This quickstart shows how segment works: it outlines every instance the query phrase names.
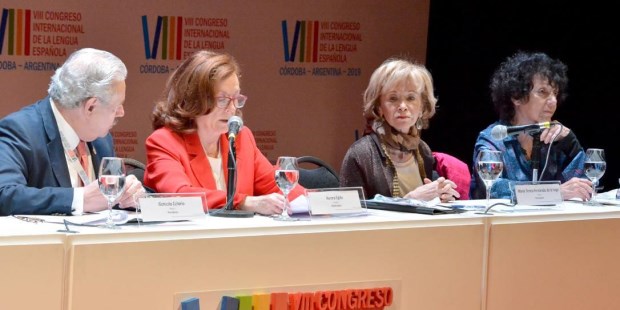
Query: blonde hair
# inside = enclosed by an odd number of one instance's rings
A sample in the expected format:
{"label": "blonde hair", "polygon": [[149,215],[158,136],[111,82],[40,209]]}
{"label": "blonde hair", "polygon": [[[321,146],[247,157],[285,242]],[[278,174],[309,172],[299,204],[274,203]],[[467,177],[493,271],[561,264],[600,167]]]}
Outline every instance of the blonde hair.
{"label": "blonde hair", "polygon": [[380,117],[377,111],[381,103],[380,99],[385,90],[391,89],[403,83],[410,83],[414,85],[421,97],[423,112],[421,118],[422,128],[428,128],[428,121],[435,113],[437,98],[435,97],[431,73],[422,65],[415,64],[407,60],[398,58],[390,58],[383,62],[373,73],[371,77],[367,88],[364,93],[363,114],[369,124]]}

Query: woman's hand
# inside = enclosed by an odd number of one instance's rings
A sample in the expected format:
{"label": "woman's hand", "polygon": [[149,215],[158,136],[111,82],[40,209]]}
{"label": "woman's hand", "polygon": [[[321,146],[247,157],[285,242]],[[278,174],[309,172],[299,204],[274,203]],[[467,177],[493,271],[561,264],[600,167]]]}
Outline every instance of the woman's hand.
{"label": "woman's hand", "polygon": [[452,181],[441,177],[434,181],[427,178],[423,179],[425,184],[406,194],[403,198],[410,198],[422,200],[429,201],[437,197],[440,198],[441,202],[447,202],[452,201],[460,197],[460,194],[454,189],[458,186]]}
{"label": "woman's hand", "polygon": [[[283,195],[278,193],[273,193],[268,195],[258,196],[247,196],[245,200],[241,205],[241,209],[244,210],[250,211],[264,215],[270,215],[281,214],[285,207],[285,200]],[[287,212],[291,213],[290,208]]]}
{"label": "woman's hand", "polygon": [[555,122],[551,127],[546,129],[542,131],[540,138],[540,140],[546,144],[547,144],[551,143],[552,139],[554,141],[558,141],[562,139],[567,136],[568,136],[571,130],[558,122]]}
{"label": "woman's hand", "polygon": [[563,199],[566,200],[577,198],[581,199],[582,201],[586,201],[590,199],[593,193],[592,182],[586,179],[576,178],[578,177],[573,177],[568,181],[560,185],[560,187]]}

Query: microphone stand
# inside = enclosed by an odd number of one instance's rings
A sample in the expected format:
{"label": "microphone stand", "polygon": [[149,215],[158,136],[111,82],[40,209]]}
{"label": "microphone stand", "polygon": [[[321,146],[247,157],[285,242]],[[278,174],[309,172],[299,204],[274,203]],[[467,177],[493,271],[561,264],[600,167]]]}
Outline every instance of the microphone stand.
{"label": "microphone stand", "polygon": [[235,138],[231,138],[229,141],[228,164],[227,165],[228,170],[227,187],[227,194],[226,205],[221,209],[216,210],[210,213],[213,216],[221,217],[225,217],[246,218],[254,216],[254,212],[241,210],[235,210],[233,205],[234,201],[234,197],[236,192],[236,157]]}
{"label": "microphone stand", "polygon": [[534,183],[538,182],[538,172],[540,164],[540,157],[541,143],[540,139],[541,133],[540,131],[530,134],[533,138],[533,144],[531,153],[532,175],[532,180]]}
{"label": "microphone stand", "polygon": [[235,141],[233,138],[230,142],[231,147],[228,153],[228,160],[227,167],[228,171],[227,186],[227,200],[226,209],[232,209],[232,203],[236,189],[236,180],[235,176],[236,172],[236,156]]}

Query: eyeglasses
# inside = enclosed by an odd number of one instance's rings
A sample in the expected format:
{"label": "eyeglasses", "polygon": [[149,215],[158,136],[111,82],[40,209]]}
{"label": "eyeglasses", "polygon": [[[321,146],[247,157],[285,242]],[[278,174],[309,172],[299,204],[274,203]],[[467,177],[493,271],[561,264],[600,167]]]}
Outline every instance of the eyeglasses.
{"label": "eyeglasses", "polygon": [[549,88],[544,87],[534,90],[532,90],[532,93],[536,96],[541,99],[546,100],[552,95],[555,97],[557,97],[559,93],[559,90],[555,88]]}
{"label": "eyeglasses", "polygon": [[235,108],[243,108],[248,98],[247,96],[240,94],[236,94],[238,95],[228,96],[224,96],[224,95],[216,97],[216,103],[217,107],[224,109],[229,106],[231,101],[235,103],[234,104]]}

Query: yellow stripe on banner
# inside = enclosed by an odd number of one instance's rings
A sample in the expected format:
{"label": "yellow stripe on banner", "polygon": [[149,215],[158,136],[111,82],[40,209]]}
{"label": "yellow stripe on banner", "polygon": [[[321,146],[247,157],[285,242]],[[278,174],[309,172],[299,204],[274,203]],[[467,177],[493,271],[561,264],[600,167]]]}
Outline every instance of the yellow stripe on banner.
{"label": "yellow stripe on banner", "polygon": [[22,9],[18,9],[17,11],[16,36],[16,55],[22,55],[23,43],[23,23],[24,25],[23,18],[24,18]]}
{"label": "yellow stripe on banner", "polygon": [[312,60],[312,48],[313,38],[312,34],[313,32],[313,25],[314,25],[313,21],[308,21],[306,29],[307,30],[306,39],[307,40],[306,47],[306,62],[311,62]]}
{"label": "yellow stripe on banner", "polygon": [[269,294],[256,294],[252,296],[252,302],[253,310],[270,310],[270,301],[271,299]]}
{"label": "yellow stripe on banner", "polygon": [[170,59],[168,57],[168,40],[169,42],[168,35],[168,16],[164,16],[162,22],[162,40],[161,44],[162,48],[161,58],[164,60]]}

